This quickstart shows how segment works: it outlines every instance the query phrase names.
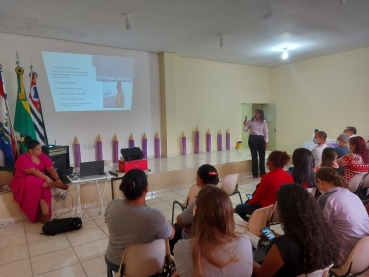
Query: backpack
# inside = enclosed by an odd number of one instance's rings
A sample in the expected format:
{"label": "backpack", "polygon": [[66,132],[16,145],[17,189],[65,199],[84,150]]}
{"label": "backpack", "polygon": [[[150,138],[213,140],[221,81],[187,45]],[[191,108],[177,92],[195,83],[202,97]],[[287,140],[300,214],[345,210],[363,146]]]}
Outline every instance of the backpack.
{"label": "backpack", "polygon": [[56,234],[80,229],[82,226],[82,220],[78,217],[72,218],[74,217],[69,217],[71,218],[55,219],[44,224],[42,228],[43,234],[48,235],[54,236]]}

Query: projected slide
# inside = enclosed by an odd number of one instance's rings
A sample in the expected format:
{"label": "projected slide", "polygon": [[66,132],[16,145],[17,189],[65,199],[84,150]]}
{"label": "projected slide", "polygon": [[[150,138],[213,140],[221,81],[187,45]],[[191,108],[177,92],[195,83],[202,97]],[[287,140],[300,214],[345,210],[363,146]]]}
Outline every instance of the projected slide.
{"label": "projected slide", "polygon": [[47,52],[42,51],[42,55],[56,112],[77,111],[91,111],[114,110],[131,110],[132,104],[132,99],[134,72],[134,58],[93,55],[63,53]]}

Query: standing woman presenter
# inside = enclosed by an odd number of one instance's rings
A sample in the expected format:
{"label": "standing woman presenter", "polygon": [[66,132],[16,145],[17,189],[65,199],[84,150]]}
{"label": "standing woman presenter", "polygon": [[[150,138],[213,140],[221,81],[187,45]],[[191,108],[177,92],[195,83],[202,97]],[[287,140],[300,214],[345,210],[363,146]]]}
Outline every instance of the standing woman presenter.
{"label": "standing woman presenter", "polygon": [[[268,128],[266,120],[264,118],[264,111],[260,109],[256,109],[253,118],[247,122],[247,117],[245,118],[244,125],[244,131],[246,132],[250,130],[250,136],[249,134],[248,144],[251,152],[252,160],[252,172],[254,179],[265,174],[265,150],[268,146]],[[259,165],[258,162],[258,154],[259,156]]]}

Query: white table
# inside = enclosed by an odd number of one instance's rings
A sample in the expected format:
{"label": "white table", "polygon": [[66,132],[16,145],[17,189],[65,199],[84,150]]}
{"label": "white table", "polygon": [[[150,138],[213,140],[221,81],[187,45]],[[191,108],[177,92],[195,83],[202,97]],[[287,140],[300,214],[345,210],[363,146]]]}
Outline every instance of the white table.
{"label": "white table", "polygon": [[[76,185],[77,193],[77,200],[78,202],[75,213],[75,217],[76,217],[78,212],[80,214],[80,218],[82,218],[81,194],[81,186],[87,184],[91,183],[95,183],[96,184],[97,192],[99,196],[100,204],[100,214],[104,214],[103,198],[104,196],[106,185],[106,181],[112,178],[113,176],[108,173],[105,175],[95,175],[83,177],[78,177],[78,179],[72,179],[71,177],[67,176],[70,182],[70,185]],[[100,189],[98,182],[100,181],[104,181],[102,186]]]}
{"label": "white table", "polygon": [[303,145],[303,148],[305,148],[311,151],[313,149],[318,145],[313,142],[307,141],[305,141]]}

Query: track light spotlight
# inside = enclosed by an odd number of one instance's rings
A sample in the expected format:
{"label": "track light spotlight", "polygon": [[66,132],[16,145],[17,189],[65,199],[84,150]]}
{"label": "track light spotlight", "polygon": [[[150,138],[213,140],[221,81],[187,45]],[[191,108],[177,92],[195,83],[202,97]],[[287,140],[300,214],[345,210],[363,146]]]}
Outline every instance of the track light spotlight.
{"label": "track light spotlight", "polygon": [[126,30],[130,30],[130,23],[129,19],[131,15],[130,13],[124,13],[123,16],[125,16],[126,20]]}
{"label": "track light spotlight", "polygon": [[223,47],[223,39],[225,35],[226,34],[219,34],[220,38],[220,47]]}
{"label": "track light spotlight", "polygon": [[284,50],[282,54],[282,59],[286,59],[290,56],[289,55],[287,51],[287,48],[284,48]]}

